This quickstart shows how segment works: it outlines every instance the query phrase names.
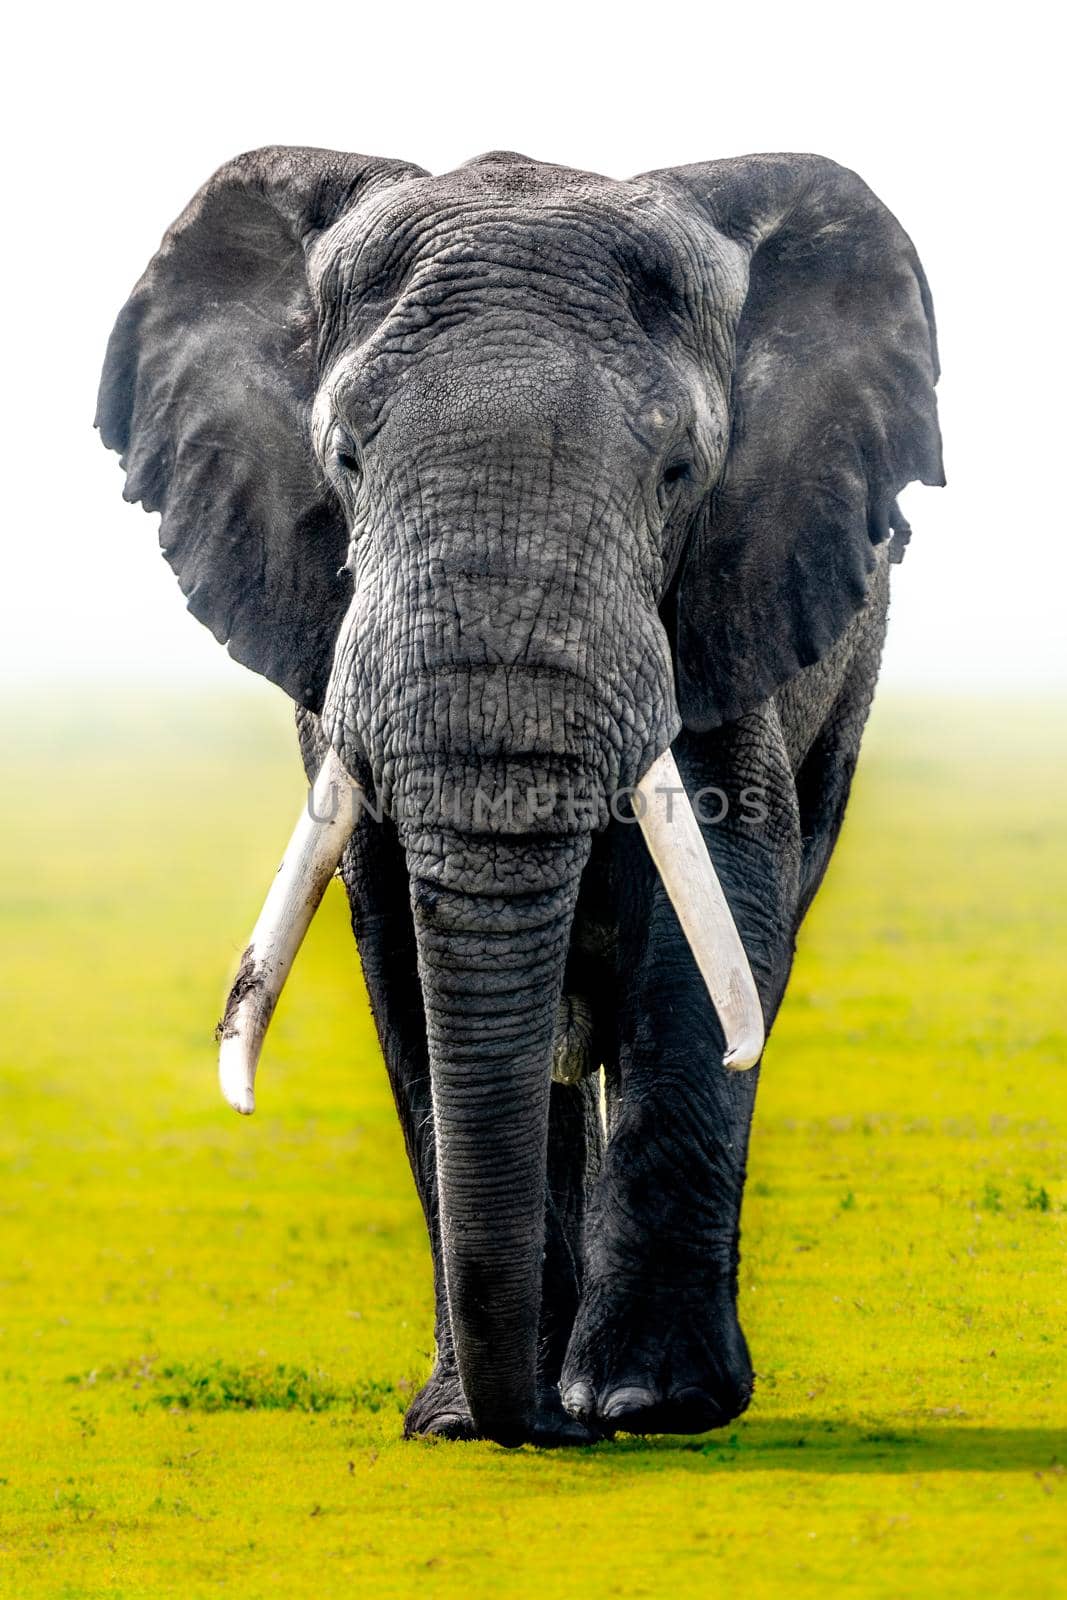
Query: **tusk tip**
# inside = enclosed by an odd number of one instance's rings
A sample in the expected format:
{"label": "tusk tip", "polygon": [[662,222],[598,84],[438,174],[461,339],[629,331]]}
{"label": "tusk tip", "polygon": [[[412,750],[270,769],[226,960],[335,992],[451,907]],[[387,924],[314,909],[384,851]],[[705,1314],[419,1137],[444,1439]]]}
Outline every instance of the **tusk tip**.
{"label": "tusk tip", "polygon": [[235,1094],[224,1091],[224,1096],[230,1106],[238,1113],[243,1116],[251,1116],[255,1109],[254,1095],[250,1092],[240,1092]]}
{"label": "tusk tip", "polygon": [[219,1084],[223,1097],[234,1110],[245,1117],[254,1113],[255,1101],[253,1083],[253,1070],[250,1070],[239,1040],[223,1040],[219,1056]]}
{"label": "tusk tip", "polygon": [[253,1089],[243,1084],[238,1085],[230,1082],[220,1072],[220,1086],[223,1097],[233,1110],[243,1116],[251,1116],[255,1109],[255,1099]]}
{"label": "tusk tip", "polygon": [[762,1054],[764,1042],[762,1037],[749,1040],[745,1040],[735,1045],[723,1055],[723,1067],[734,1072],[748,1071],[757,1064]]}

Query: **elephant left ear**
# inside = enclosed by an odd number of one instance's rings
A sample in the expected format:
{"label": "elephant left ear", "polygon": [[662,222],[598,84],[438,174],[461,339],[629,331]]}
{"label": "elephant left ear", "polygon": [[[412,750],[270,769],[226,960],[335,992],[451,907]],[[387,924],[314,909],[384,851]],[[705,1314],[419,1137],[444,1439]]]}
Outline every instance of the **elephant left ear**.
{"label": "elephant left ear", "polygon": [[238,661],[279,685],[300,705],[320,710],[335,640],[352,587],[340,573],[349,540],[342,506],[316,463],[311,444],[310,414],[316,390],[319,328],[307,272],[307,246],[370,190],[425,174],[411,164],[325,150],[271,146],[236,157],[211,176],[170,229],[120,314],[108,344],[96,418],[104,444],[118,452],[127,475],[124,497],[161,513],[160,543],[193,612]]}
{"label": "elephant left ear", "polygon": [[938,371],[933,311],[926,280],[911,242],[893,216],[855,174],[820,157],[784,155],[748,157],[656,173],[699,217],[747,253],[748,285],[735,332],[730,444],[723,474],[700,515],[681,567],[677,595],[678,694],[685,724],[700,731],[734,720],[826,653],[865,601],[878,545],[894,535],[890,553],[898,557],[908,533],[895,498],[910,481],[944,484],[934,388]]}

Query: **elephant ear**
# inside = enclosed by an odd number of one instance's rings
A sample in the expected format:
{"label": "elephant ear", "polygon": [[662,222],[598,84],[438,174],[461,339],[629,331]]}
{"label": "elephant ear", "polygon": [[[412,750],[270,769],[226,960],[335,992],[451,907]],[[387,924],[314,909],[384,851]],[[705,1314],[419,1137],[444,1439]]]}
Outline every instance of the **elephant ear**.
{"label": "elephant ear", "polygon": [[300,704],[319,709],[349,589],[337,573],[345,561],[347,536],[342,508],[318,469],[310,444],[310,412],[317,380],[317,327],[305,265],[305,246],[369,188],[423,173],[415,166],[322,150],[276,147],[243,154],[217,171],[173,225],[118,318],[106,355],[96,418],[104,443],[119,452],[127,475],[124,497],[161,514],[160,543],[193,612],[236,659],[279,685]]}
{"label": "elephant ear", "polygon": [[701,731],[735,719],[825,654],[865,600],[878,545],[894,534],[890,553],[898,559],[909,533],[895,498],[908,482],[944,483],[934,390],[938,369],[933,313],[928,287],[912,244],[896,220],[855,174],[819,157],[782,155],[741,158],[655,174],[682,188],[690,205],[748,256],[748,285],[736,329],[730,441],[723,475],[697,520],[678,580],[676,619],[679,703],[687,726]]}

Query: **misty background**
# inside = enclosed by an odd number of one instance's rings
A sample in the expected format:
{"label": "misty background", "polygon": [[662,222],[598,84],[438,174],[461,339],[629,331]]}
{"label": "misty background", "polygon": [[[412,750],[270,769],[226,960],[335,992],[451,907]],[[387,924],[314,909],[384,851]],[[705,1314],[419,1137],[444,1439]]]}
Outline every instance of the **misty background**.
{"label": "misty background", "polygon": [[6,287],[6,556],[0,624],[0,684],[7,699],[35,686],[108,692],[108,684],[251,687],[253,681],[190,616],[157,546],[158,519],[121,502],[122,472],[92,430],[98,374],[112,321],[168,225],[217,166],[240,150],[267,143],[312,144],[410,159],[439,172],[494,147],[622,177],[655,167],[763,150],[817,151],[857,170],[911,233],[933,286],[944,374],[939,389],[948,489],[910,488],[902,500],[915,534],[895,583],[883,688],[1029,695],[1067,687],[1062,609],[1067,566],[1060,501],[1062,363],[1059,174],[1054,165],[1052,51],[1031,24],[1006,34],[988,13],[971,11],[964,31],[930,5],[763,7],[758,13],[581,7],[231,7],[193,3],[178,10],[114,4],[10,24]]}

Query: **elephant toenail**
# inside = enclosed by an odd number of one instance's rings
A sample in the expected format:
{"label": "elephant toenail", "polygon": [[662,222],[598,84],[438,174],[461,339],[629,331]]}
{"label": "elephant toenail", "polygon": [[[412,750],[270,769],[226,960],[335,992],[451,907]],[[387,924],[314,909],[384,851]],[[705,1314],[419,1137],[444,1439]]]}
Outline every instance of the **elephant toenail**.
{"label": "elephant toenail", "polygon": [[692,1386],[673,1392],[669,1397],[672,1404],[704,1414],[708,1419],[708,1426],[712,1426],[712,1419],[722,1416],[722,1409],[716,1400],[705,1390],[699,1387]]}
{"label": "elephant toenail", "polygon": [[440,1438],[457,1441],[472,1437],[472,1425],[469,1417],[457,1412],[442,1412],[434,1415],[413,1429],[408,1436],[427,1438]]}
{"label": "elephant toenail", "polygon": [[583,1417],[591,1415],[594,1409],[594,1394],[590,1385],[583,1382],[577,1382],[570,1385],[561,1396],[562,1403],[565,1410],[574,1416]]}
{"label": "elephant toenail", "polygon": [[627,1386],[615,1390],[607,1399],[600,1413],[606,1418],[613,1419],[651,1407],[654,1403],[654,1396],[650,1390],[642,1386]]}

